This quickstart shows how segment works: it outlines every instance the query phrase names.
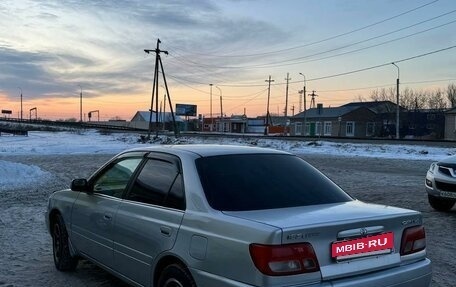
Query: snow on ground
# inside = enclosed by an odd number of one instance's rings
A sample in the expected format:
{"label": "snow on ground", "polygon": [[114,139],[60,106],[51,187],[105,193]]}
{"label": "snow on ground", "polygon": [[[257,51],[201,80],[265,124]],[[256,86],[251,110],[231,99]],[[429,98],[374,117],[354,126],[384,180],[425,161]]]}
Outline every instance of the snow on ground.
{"label": "snow on ground", "polygon": [[[30,132],[28,137],[20,136],[0,136],[0,220],[0,286],[55,286],[90,287],[111,286],[122,287],[126,285],[87,261],[81,262],[76,272],[65,273],[56,271],[53,265],[51,238],[45,229],[44,216],[48,196],[54,190],[65,188],[74,176],[85,176],[99,166],[112,155],[126,149],[145,145],[138,141],[140,135],[115,133],[102,135],[95,131],[79,132]],[[426,227],[429,257],[434,263],[433,287],[455,286],[454,239],[450,230],[454,230],[456,223],[454,213],[442,213],[433,211],[427,203],[423,186],[424,175],[430,160],[439,160],[449,155],[456,154],[456,148],[444,148],[428,146],[402,145],[337,143],[325,141],[298,141],[247,137],[229,138],[222,135],[218,137],[203,138],[197,137],[183,137],[176,139],[164,136],[150,144],[234,144],[266,147],[288,151],[297,154],[306,154],[309,161],[320,168],[355,197],[369,202],[416,209],[422,212]],[[326,155],[344,156],[343,160]],[[377,158],[385,158],[379,167]],[[385,160],[390,158],[403,160]]]}
{"label": "snow on ground", "polygon": [[[5,155],[18,154],[29,155],[66,154],[114,154],[136,145],[132,143],[126,143],[123,134],[111,134],[103,135],[93,130],[83,132],[44,132],[40,131],[30,132],[28,136],[0,136],[0,155]],[[132,142],[133,135],[125,135],[130,142]]]}
{"label": "snow on ground", "polygon": [[28,186],[39,180],[43,181],[50,178],[51,174],[37,167],[32,165],[28,165],[0,160],[0,191],[3,191],[11,189],[23,188]]}
{"label": "snow on ground", "polygon": [[[180,137],[176,139],[172,137],[163,136],[145,144],[214,144],[259,146],[287,151],[298,154],[321,154],[352,157],[368,157],[413,160],[439,160],[450,155],[456,154],[456,148],[435,147],[411,145],[404,145],[339,143],[326,141],[303,141],[275,139],[263,139],[244,137],[234,138],[221,135],[217,137]],[[29,136],[0,136],[0,155],[41,155],[94,154],[115,154],[129,148],[144,146],[139,140],[140,136],[136,134],[126,134],[122,133],[102,134],[93,130],[81,132],[47,132],[41,131],[29,132]],[[18,187],[45,179],[48,174],[36,167],[4,161],[0,161],[0,192],[3,186]]]}
{"label": "snow on ground", "polygon": [[[212,144],[245,145],[265,147],[303,154],[324,154],[340,156],[376,157],[381,158],[417,160],[439,160],[450,155],[456,154],[456,148],[423,146],[415,145],[378,144],[364,143],[340,143],[325,141],[303,141],[276,139],[261,139],[241,136],[237,138],[220,136],[218,137],[189,137],[183,136],[178,138],[163,136],[156,140],[152,140],[145,144]],[[119,133],[103,134],[93,130],[82,132],[29,132],[29,136],[0,136],[0,155],[33,155],[84,154],[115,154],[123,150],[145,145],[139,141],[139,135]]]}

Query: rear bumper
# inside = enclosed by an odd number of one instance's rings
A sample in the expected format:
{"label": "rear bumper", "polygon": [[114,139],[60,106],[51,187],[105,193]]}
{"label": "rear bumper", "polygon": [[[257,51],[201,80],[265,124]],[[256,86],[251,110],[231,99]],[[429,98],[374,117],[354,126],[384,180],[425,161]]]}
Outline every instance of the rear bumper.
{"label": "rear bumper", "polygon": [[364,286],[375,287],[429,287],[432,277],[432,272],[431,261],[427,258],[414,263],[393,268],[368,274],[356,276],[344,279],[335,280],[321,285],[326,287],[360,287]]}
{"label": "rear bumper", "polygon": [[[410,264],[362,275],[354,276],[342,279],[328,281],[324,281],[318,284],[304,285],[295,284],[291,285],[282,284],[276,285],[271,285],[270,287],[351,287],[428,287],[430,284],[432,276],[431,260],[426,259]],[[198,286],[236,287],[251,287],[255,286],[236,281],[195,269],[190,269],[191,272]]]}

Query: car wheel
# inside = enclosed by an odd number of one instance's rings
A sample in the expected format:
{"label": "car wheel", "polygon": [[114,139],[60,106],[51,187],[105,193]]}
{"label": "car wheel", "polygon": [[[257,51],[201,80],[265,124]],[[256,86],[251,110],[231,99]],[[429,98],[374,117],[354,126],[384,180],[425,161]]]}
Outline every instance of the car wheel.
{"label": "car wheel", "polygon": [[451,209],[454,205],[456,201],[456,200],[450,199],[444,199],[440,198],[430,195],[428,195],[428,201],[432,208],[439,211],[447,211]]}
{"label": "car wheel", "polygon": [[53,255],[55,265],[58,270],[63,271],[70,271],[75,269],[79,260],[75,257],[71,256],[69,248],[68,234],[63,220],[62,216],[58,214],[56,216],[52,226]]}
{"label": "car wheel", "polygon": [[179,264],[171,264],[164,268],[159,278],[158,283],[158,287],[196,287],[196,284],[188,270],[183,266]]}

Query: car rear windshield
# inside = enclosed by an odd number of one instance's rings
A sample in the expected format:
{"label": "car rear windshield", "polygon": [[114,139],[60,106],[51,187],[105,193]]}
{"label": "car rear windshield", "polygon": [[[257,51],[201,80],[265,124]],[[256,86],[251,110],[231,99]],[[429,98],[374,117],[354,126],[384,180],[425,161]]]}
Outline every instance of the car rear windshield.
{"label": "car rear windshield", "polygon": [[344,202],[353,200],[349,195],[316,169],[302,159],[294,155],[278,154],[245,154],[241,155],[228,155],[197,158],[196,164],[203,188],[208,201],[213,209],[225,211],[240,211],[282,208]]}

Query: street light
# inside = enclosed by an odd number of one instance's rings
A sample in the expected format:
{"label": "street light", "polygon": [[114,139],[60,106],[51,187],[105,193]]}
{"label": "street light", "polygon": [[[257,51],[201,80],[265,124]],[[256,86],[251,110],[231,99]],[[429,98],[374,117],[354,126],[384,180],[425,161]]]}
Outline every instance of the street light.
{"label": "street light", "polygon": [[23,93],[21,87],[18,87],[18,90],[19,88],[21,92],[20,97],[21,104],[20,117],[21,122],[23,119]]}
{"label": "street light", "polygon": [[396,139],[398,139],[400,138],[399,129],[399,112],[400,114],[399,107],[399,85],[400,71],[398,66],[393,62],[391,64],[395,66],[397,68],[397,72],[396,91],[396,105],[397,103],[396,112]]}
{"label": "street light", "polygon": [[213,127],[213,122],[212,107],[212,88],[213,84],[209,84],[210,86],[210,113],[211,123],[210,130],[212,133]]}
{"label": "street light", "polygon": [[80,122],[84,121],[82,119],[82,89],[81,85],[78,84],[78,85],[80,88]]}

